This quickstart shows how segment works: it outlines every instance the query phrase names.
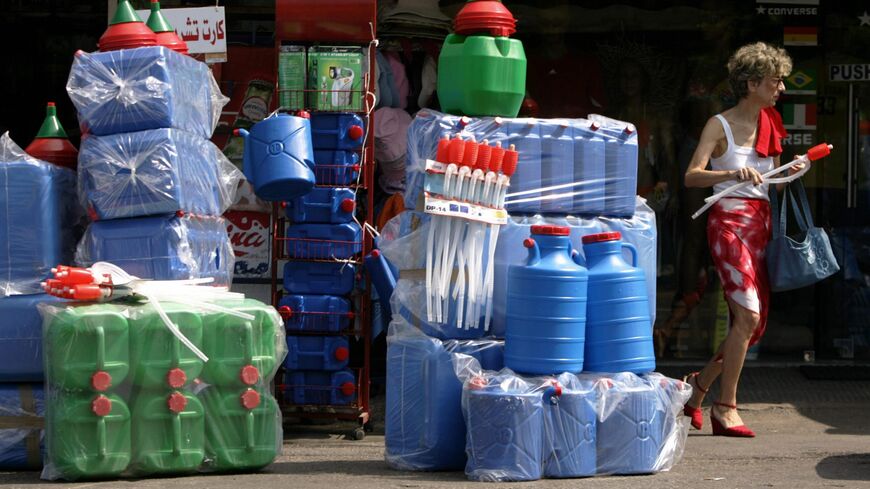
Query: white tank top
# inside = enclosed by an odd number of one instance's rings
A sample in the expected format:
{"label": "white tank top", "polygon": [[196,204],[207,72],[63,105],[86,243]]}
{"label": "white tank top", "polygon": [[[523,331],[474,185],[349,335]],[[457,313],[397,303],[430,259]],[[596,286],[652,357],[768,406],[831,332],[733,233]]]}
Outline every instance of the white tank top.
{"label": "white tank top", "polygon": [[[724,154],[710,160],[712,171],[731,171],[746,167],[755,168],[759,173],[763,174],[775,168],[773,157],[759,158],[754,147],[745,147],[735,145],[732,131],[729,124],[720,113],[715,116],[723,126],[727,142],[727,148]],[[768,184],[765,183],[759,186],[753,185],[746,186],[728,196],[768,200]],[[736,179],[715,184],[712,192],[717,193],[737,183]]]}

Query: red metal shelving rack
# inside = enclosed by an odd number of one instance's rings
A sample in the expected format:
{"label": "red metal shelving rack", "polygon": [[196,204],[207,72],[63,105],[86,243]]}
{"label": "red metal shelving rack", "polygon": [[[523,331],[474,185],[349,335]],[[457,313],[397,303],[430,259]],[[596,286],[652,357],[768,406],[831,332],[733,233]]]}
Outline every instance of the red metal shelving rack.
{"label": "red metal shelving rack", "polygon": [[[329,334],[357,337],[362,346],[362,357],[354,370],[357,380],[355,401],[348,405],[303,405],[285,403],[283,392],[277,393],[285,416],[297,418],[321,418],[358,421],[359,426],[351,432],[354,439],[361,439],[370,428],[371,328],[370,280],[362,268],[363,258],[373,249],[373,237],[364,224],[373,225],[374,145],[373,115],[374,93],[376,0],[318,0],[316,8],[312,8],[310,0],[276,0],[276,44],[279,49],[283,43],[360,45],[366,49],[368,68],[360,95],[363,112],[357,112],[365,121],[365,138],[360,152],[359,175],[355,183],[344,185],[332,184],[319,173],[318,186],[351,188],[357,192],[356,219],[363,229],[361,242],[344,242],[285,238],[287,222],[281,204],[273,205],[271,233],[271,295],[273,305],[277,307],[283,289],[279,286],[278,265],[281,261],[308,261],[335,262],[328,250],[341,250],[340,255],[351,257],[341,261],[356,264],[359,275],[357,283],[363,283],[363,287],[356,287],[352,295],[351,327],[343,331]],[[276,91],[279,101],[281,92],[302,92],[301,99],[307,102],[309,92],[325,92],[320,90],[282,90],[279,86]],[[331,174],[333,169],[322,165],[315,171]],[[294,335],[326,334],[309,332],[294,332]],[[279,384],[278,389],[282,391],[285,386]]]}

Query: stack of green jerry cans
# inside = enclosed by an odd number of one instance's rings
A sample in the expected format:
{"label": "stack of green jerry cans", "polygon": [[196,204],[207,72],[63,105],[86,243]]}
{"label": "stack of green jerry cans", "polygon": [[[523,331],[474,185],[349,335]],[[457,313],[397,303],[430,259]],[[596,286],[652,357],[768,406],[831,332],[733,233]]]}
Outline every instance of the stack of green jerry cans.
{"label": "stack of green jerry cans", "polygon": [[251,299],[222,305],[254,316],[252,321],[219,312],[199,311],[180,304],[162,303],[166,315],[192,343],[210,358],[204,363],[171,332],[152,305],[79,305],[45,308],[45,342],[48,394],[46,401],[48,454],[45,475],[49,478],[79,479],[130,475],[179,474],[206,471],[257,469],[270,464],[281,450],[280,414],[268,387],[285,352],[279,319],[274,309]]}

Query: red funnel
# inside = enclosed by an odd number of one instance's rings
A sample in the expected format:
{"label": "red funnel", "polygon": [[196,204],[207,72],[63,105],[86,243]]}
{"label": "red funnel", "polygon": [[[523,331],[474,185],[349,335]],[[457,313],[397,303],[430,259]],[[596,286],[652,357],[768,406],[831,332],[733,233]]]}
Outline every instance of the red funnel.
{"label": "red funnel", "polygon": [[101,37],[98,43],[100,51],[109,51],[157,45],[157,35],[138,17],[128,0],[122,0],[118,5],[117,10],[109,26]]}
{"label": "red funnel", "polygon": [[162,14],[160,4],[158,0],[151,0],[151,12],[146,25],[156,34],[157,44],[166,47],[182,54],[188,55],[188,47],[185,41],[180,38]]}
{"label": "red funnel", "polygon": [[26,153],[38,159],[75,170],[77,165],[77,149],[67,140],[67,135],[56,116],[56,108],[54,102],[48,102],[46,109],[46,117],[36,137],[25,150]]}

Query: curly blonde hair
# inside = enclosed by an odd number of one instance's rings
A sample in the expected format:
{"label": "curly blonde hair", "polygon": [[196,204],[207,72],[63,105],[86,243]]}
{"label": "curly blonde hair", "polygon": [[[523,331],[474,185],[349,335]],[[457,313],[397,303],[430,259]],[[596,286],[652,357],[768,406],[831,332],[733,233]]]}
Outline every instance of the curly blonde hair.
{"label": "curly blonde hair", "polygon": [[759,42],[743,46],[732,55],[727,64],[729,75],[729,82],[737,100],[744,98],[748,95],[748,89],[747,82],[751,80],[759,81],[767,76],[784,77],[789,75],[793,65],[791,57],[783,48],[779,48],[763,42]]}

